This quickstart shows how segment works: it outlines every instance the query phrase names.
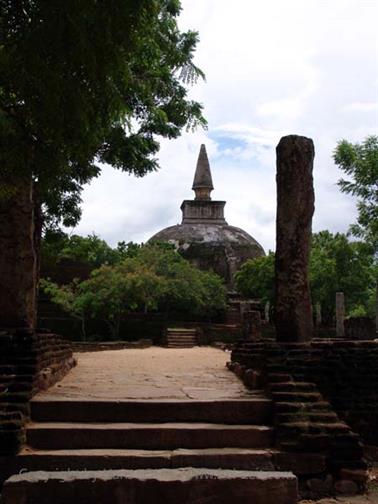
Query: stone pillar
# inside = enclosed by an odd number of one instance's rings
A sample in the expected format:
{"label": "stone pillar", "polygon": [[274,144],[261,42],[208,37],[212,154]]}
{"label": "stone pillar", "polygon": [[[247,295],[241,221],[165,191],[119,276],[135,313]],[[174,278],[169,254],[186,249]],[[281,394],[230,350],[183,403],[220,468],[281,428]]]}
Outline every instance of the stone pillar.
{"label": "stone pillar", "polygon": [[268,324],[270,321],[270,303],[268,300],[265,305],[264,312],[265,318],[265,320]]}
{"label": "stone pillar", "polygon": [[344,293],[342,292],[337,292],[336,295],[336,336],[339,338],[344,338],[345,336],[344,319],[345,321],[345,306]]}
{"label": "stone pillar", "polygon": [[282,137],[277,147],[277,204],[275,273],[276,303],[275,322],[278,342],[305,342],[311,340],[313,333],[312,307],[309,284],[308,272],[312,219],[314,208],[314,193],[312,172],[313,168],[314,150],[313,141],[309,138],[293,135]]}
{"label": "stone pillar", "polygon": [[322,322],[321,305],[320,303],[316,303],[315,308],[315,321],[316,327],[320,327]]}
{"label": "stone pillar", "polygon": [[245,339],[250,340],[257,340],[261,339],[261,313],[256,310],[251,310],[243,312],[243,327],[244,335]]}

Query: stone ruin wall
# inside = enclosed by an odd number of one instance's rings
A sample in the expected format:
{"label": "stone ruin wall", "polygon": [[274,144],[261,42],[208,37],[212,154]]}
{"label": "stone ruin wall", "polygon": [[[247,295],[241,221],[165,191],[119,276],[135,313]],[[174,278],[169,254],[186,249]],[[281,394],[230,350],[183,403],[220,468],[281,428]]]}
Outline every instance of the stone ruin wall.
{"label": "stone ruin wall", "polygon": [[[290,361],[293,372],[301,373],[304,380],[315,383],[324,397],[328,400],[341,419],[346,421],[353,429],[361,435],[366,444],[378,445],[378,342],[374,341],[316,340],[309,345],[289,349],[284,347],[281,351],[283,356]],[[237,361],[242,360],[245,365],[251,364],[252,354],[247,351],[240,353],[240,342],[233,353],[233,359]],[[297,352],[298,357],[294,358]]]}
{"label": "stone ruin wall", "polygon": [[0,467],[6,456],[16,453],[25,441],[25,435],[24,426],[30,415],[30,400],[39,390],[46,389],[61,379],[75,364],[70,343],[60,336],[46,332],[34,333],[28,330],[18,330],[13,332],[0,331]]}
{"label": "stone ruin wall", "polygon": [[373,341],[358,341],[316,340],[308,344],[279,344],[272,342],[240,340],[233,351],[230,367],[249,388],[265,387],[274,402],[274,423],[277,435],[277,447],[284,451],[281,462],[284,468],[292,470],[299,478],[303,496],[312,497],[331,493],[340,486],[347,486],[352,490],[363,489],[367,479],[367,465],[365,454],[374,450],[364,450],[364,445],[378,446],[378,343]]}

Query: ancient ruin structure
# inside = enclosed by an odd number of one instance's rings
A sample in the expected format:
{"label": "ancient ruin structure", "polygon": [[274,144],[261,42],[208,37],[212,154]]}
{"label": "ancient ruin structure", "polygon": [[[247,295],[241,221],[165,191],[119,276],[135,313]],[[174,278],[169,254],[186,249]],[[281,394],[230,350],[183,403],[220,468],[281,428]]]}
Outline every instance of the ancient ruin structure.
{"label": "ancient ruin structure", "polygon": [[195,200],[184,200],[181,206],[182,214],[182,223],[162,230],[153,236],[150,241],[173,243],[181,254],[201,269],[213,270],[225,279],[228,288],[232,290],[234,285],[234,274],[246,260],[264,255],[264,250],[258,242],[242,229],[228,225],[224,216],[225,201],[212,201],[210,194],[213,189],[213,183],[205,145],[201,145],[192,189],[195,191]]}
{"label": "ancient ruin structure", "polygon": [[314,211],[314,195],[312,171],[313,167],[314,151],[313,141],[309,138],[293,135],[282,137],[277,147],[277,206],[276,239],[276,263],[275,267],[276,289],[276,309],[275,318],[278,341],[292,342],[303,342],[311,339],[313,331],[312,309],[308,273],[312,218]]}

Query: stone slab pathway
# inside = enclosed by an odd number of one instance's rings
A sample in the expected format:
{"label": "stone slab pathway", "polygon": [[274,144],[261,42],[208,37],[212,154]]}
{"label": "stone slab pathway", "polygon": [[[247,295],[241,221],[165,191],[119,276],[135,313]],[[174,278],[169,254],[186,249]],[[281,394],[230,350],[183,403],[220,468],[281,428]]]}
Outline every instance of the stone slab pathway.
{"label": "stone slab pathway", "polygon": [[78,365],[59,383],[37,396],[39,400],[79,399],[84,401],[96,399],[107,400],[159,400],[164,399],[199,400],[241,398],[253,397],[256,393],[248,392],[238,378],[227,370],[225,366],[230,357],[229,353],[209,347],[197,347],[186,349],[170,349],[158,347],[144,349],[128,349],[124,350],[81,353],[75,355]]}

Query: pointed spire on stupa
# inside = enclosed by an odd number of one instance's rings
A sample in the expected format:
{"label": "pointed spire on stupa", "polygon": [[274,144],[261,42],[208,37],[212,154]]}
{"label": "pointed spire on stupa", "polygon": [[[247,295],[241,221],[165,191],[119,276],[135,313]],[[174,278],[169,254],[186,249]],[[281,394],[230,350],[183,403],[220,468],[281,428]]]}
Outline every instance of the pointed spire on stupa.
{"label": "pointed spire on stupa", "polygon": [[195,200],[211,200],[210,192],[214,189],[212,179],[210,167],[205,146],[206,145],[202,144],[200,150],[195,174],[192,188],[195,192]]}

